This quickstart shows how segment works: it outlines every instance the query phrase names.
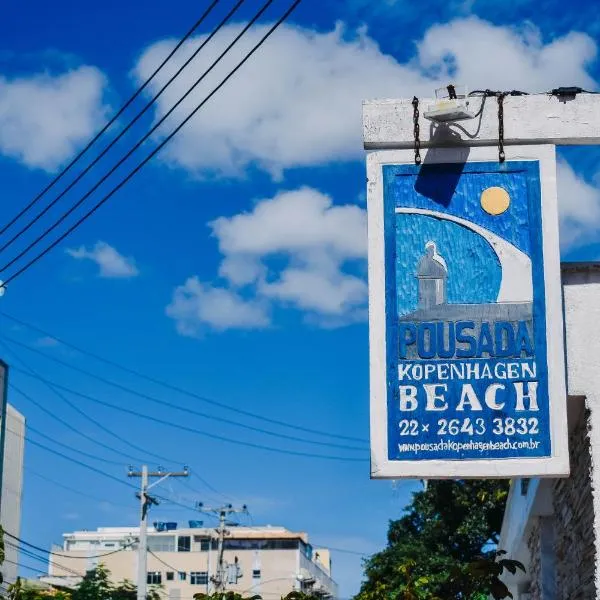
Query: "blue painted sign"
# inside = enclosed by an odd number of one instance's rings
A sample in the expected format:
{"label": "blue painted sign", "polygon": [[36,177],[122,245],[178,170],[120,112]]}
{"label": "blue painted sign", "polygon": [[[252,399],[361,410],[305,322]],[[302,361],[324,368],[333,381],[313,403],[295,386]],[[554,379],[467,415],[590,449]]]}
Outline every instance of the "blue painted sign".
{"label": "blue painted sign", "polygon": [[542,215],[539,162],[535,161],[505,162],[477,162],[462,164],[405,165],[383,164],[382,177],[385,267],[385,336],[387,384],[387,461],[469,460],[539,458],[552,456]]}

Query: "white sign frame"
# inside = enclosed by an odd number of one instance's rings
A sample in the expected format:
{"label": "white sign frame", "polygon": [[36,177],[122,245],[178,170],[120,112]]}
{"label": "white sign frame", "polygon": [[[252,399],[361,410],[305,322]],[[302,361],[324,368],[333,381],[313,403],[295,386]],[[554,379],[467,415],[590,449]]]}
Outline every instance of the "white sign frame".
{"label": "white sign frame", "polygon": [[[388,164],[414,164],[414,150],[375,150],[367,152],[368,253],[370,364],[371,479],[396,479],[404,478],[435,479],[539,477],[560,477],[569,475],[566,374],[563,316],[556,181],[556,157],[554,145],[506,146],[506,160],[539,160],[542,210],[543,246],[546,305],[546,321],[550,431],[552,453],[551,457],[533,458],[434,460],[421,460],[401,461],[388,459],[388,440],[386,322],[384,210],[382,166]],[[498,160],[498,149],[494,147],[458,148],[436,148],[422,152],[425,163],[454,163]]]}

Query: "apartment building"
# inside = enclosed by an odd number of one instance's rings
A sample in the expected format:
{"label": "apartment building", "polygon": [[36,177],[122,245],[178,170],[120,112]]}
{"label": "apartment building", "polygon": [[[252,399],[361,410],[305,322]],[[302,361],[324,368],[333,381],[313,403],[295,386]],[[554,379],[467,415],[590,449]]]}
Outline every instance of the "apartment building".
{"label": "apartment building", "polygon": [[[327,599],[336,599],[338,585],[332,580],[330,553],[328,549],[314,549],[309,543],[307,534],[292,532],[282,527],[230,527],[224,541],[224,561],[228,565],[226,589],[250,595],[259,594],[266,600],[278,599],[293,590],[311,591]],[[174,524],[157,524],[148,532],[148,567],[147,580],[150,585],[160,585],[170,600],[189,600],[197,593],[213,593],[218,558],[218,541],[215,529],[194,527],[179,528]],[[136,581],[139,527],[125,528],[100,528],[95,531],[80,531],[64,534],[63,548],[54,548],[50,558],[49,575],[52,579],[72,577],[75,572],[81,575],[101,563],[109,569],[113,581]]]}
{"label": "apartment building", "polygon": [[[7,411],[5,448],[3,465],[2,498],[0,521],[5,531],[20,538],[23,474],[24,444],[25,428],[25,417],[10,405],[7,405]],[[15,581],[18,573],[18,550],[8,537],[5,543],[5,560],[2,566],[2,573],[4,577],[4,581],[10,583]]]}

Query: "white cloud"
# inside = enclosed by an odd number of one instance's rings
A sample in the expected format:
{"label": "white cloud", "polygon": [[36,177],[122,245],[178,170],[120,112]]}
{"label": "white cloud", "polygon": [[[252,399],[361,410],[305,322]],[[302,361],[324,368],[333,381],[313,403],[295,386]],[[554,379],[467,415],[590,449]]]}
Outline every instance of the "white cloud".
{"label": "white cloud", "polygon": [[40,168],[50,172],[55,170],[69,158],[81,144],[93,135],[105,118],[108,109],[103,103],[103,95],[106,85],[106,79],[98,69],[88,66],[83,66],[57,76],[42,74],[26,77],[10,79],[0,76],[0,153],[20,161],[30,168]]}
{"label": "white cloud", "polygon": [[354,205],[334,206],[330,197],[314,189],[305,187],[296,190],[283,192],[273,198],[259,201],[251,212],[241,213],[230,218],[219,218],[211,224],[214,234],[218,238],[220,251],[228,255],[240,255],[259,256],[284,252],[311,254],[318,250],[326,250],[329,255],[350,258],[363,258],[366,254],[366,218],[365,211]]}
{"label": "white cloud", "polygon": [[574,172],[573,168],[564,160],[559,159],[557,167],[557,187],[559,203],[560,233],[560,240],[561,248],[566,250],[584,245],[592,240],[597,241],[600,224],[600,189],[586,181]]}
{"label": "white cloud", "polygon": [[245,300],[233,290],[201,283],[197,277],[191,277],[182,285],[177,287],[174,292],[172,301],[168,306],[166,310],[167,315],[175,320],[177,329],[180,334],[187,336],[196,336],[200,334],[205,326],[222,331],[230,328],[245,329],[263,328],[269,325],[268,307],[259,300]]}
{"label": "white cloud", "polygon": [[216,329],[262,327],[269,325],[272,306],[277,305],[296,308],[306,313],[309,320],[321,326],[337,326],[364,319],[366,315],[367,286],[362,274],[366,252],[366,212],[356,205],[334,205],[331,198],[317,190],[307,187],[279,193],[275,197],[258,201],[252,210],[229,217],[221,217],[210,224],[223,256],[219,271],[223,283],[216,287],[192,278],[176,290],[167,314],[177,321],[178,331],[191,336],[207,325]]}
{"label": "white cloud", "polygon": [[[596,55],[596,44],[588,35],[575,33],[544,43],[539,31],[530,25],[519,28],[497,26],[474,17],[451,20],[448,24],[432,26],[416,44],[414,56],[404,64],[381,51],[376,42],[362,30],[350,37],[341,25],[333,31],[322,33],[290,25],[284,25],[219,93],[218,98],[207,103],[168,148],[164,157],[169,163],[202,175],[214,174],[239,175],[252,163],[278,177],[285,169],[362,158],[361,103],[364,98],[379,97],[430,96],[435,86],[453,80],[477,88],[520,88],[529,91],[542,91],[564,83],[596,87],[586,68]],[[240,28],[238,24],[225,29],[210,53],[200,55],[158,102],[157,115],[162,115],[183,94]],[[177,119],[191,110],[265,31],[266,26],[254,28],[230,59],[225,60],[189,98]],[[145,51],[136,66],[135,73],[140,80],[149,75],[175,41],[157,42]],[[175,63],[154,82],[156,87],[161,86],[180,64]],[[187,44],[184,59],[205,38],[197,38]]]}
{"label": "white cloud", "polygon": [[99,276],[106,278],[129,278],[137,276],[139,273],[133,258],[123,256],[113,247],[103,241],[99,241],[89,250],[82,246],[76,249],[67,249],[66,252],[72,257],[79,260],[90,260],[96,263],[99,268]]}

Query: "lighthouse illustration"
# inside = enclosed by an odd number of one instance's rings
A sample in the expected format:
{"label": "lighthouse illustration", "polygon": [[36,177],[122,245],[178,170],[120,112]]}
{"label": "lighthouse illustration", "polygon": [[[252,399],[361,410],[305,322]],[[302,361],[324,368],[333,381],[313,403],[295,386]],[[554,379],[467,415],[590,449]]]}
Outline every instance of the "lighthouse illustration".
{"label": "lighthouse illustration", "polygon": [[446,263],[442,256],[438,254],[436,243],[432,241],[428,241],[425,247],[426,253],[419,261],[417,271],[417,277],[419,281],[418,288],[418,305],[419,309],[428,309],[434,306],[446,303],[447,299],[447,283],[448,271]]}
{"label": "lighthouse illustration", "polygon": [[[448,282],[452,276],[460,276],[459,267],[452,270],[438,249],[438,245],[434,240],[430,240],[425,243],[424,253],[418,261],[414,274],[418,282],[418,298],[416,310],[399,318],[400,323],[412,322],[416,325],[425,322],[446,322],[469,321],[473,323],[474,336],[478,336],[482,323],[492,323],[499,321],[510,323],[516,326],[521,320],[526,323],[531,336],[533,336],[533,302],[456,303],[448,301]],[[417,358],[415,347],[409,347],[407,358]]]}

